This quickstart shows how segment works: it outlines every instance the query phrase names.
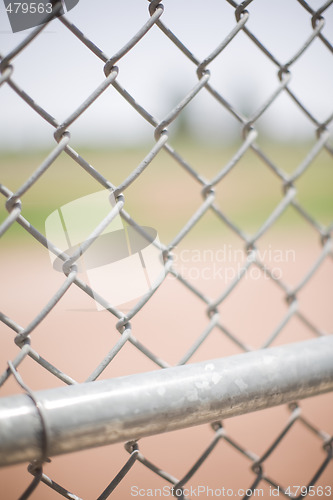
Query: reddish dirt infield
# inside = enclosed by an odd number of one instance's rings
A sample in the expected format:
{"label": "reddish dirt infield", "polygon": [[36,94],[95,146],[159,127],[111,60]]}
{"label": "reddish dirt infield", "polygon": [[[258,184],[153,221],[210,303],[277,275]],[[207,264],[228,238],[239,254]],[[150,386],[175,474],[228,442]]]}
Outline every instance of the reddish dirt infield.
{"label": "reddish dirt infield", "polygon": [[[107,311],[98,312],[91,301],[79,289],[72,288],[31,336],[33,348],[42,356],[79,382],[83,382],[119,338],[114,319]],[[203,303],[171,277],[161,287],[148,304],[132,321],[134,335],[155,353],[171,364],[176,364],[207,325],[207,318]],[[63,276],[51,269],[47,253],[37,245],[4,250],[1,259],[1,288],[3,312],[24,327],[30,322],[63,281]],[[268,279],[249,274],[220,307],[221,322],[243,342],[255,348],[259,348],[280,322],[287,309],[282,291]],[[128,459],[128,454],[120,444],[54,458],[43,470],[52,479],[83,499],[96,499]],[[264,473],[283,486],[304,485],[309,481],[326,457],[320,439],[298,421],[264,464]],[[158,467],[181,479],[213,439],[214,434],[209,425],[139,440],[140,452]],[[224,488],[239,498],[238,490],[249,488],[255,479],[250,460],[225,441],[221,441],[189,482],[193,488],[200,486],[220,491]],[[245,449],[260,456],[267,450],[285,426],[290,414],[286,407],[278,407],[224,421],[228,435]],[[177,264],[195,285],[213,299],[225,288],[226,272],[238,269],[231,257],[226,262],[218,259],[219,242],[193,247],[200,253],[181,253],[185,248],[179,248]],[[328,333],[332,332],[333,321],[331,305],[333,268],[332,261],[327,258],[298,296],[299,308],[314,325]],[[306,238],[291,234],[280,241],[273,243],[263,239],[263,248],[279,249],[284,257],[278,263],[270,253],[264,256],[280,270],[283,278],[291,287],[296,285],[320,255],[320,244],[309,245]],[[158,497],[158,487],[166,498],[168,483],[137,462],[112,495],[118,499]],[[102,379],[157,369],[155,365],[130,345],[126,345],[103,374]],[[333,394],[328,394],[305,400],[300,403],[305,418],[328,433],[333,433]],[[18,499],[31,480],[24,464],[0,470],[1,498],[7,500]],[[218,330],[214,330],[190,361],[193,362],[240,353],[241,349]],[[31,360],[26,358],[19,370],[26,383],[34,390],[59,386],[63,384]],[[313,333],[295,316],[271,345],[278,345],[313,338]],[[0,362],[1,371],[5,370],[7,361],[19,352],[13,341],[14,332],[2,324],[0,330],[1,353]],[[37,500],[59,499],[59,495],[41,483],[31,498]],[[333,487],[333,465],[332,461],[316,484]],[[14,380],[10,378],[0,391],[1,397],[20,391]],[[268,485],[261,481],[262,498],[271,498]],[[201,490],[201,498],[209,498],[209,492]],[[211,258],[207,248],[215,250]],[[215,267],[223,266],[223,274]]]}

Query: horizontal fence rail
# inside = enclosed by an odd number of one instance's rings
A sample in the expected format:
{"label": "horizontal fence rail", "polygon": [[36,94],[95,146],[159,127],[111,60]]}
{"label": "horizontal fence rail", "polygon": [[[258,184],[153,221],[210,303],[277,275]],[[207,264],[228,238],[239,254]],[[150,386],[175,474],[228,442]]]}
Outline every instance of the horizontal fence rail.
{"label": "horizontal fence rail", "polygon": [[105,444],[135,440],[141,437],[193,426],[239,415],[313,396],[333,390],[333,335],[322,338],[199,363],[176,367],[158,371],[37,392],[31,399],[27,394],[0,399],[0,465],[7,465],[25,461],[42,460],[41,450],[45,450],[47,457]]}
{"label": "horizontal fence rail", "polygon": [[[2,363],[0,367],[0,466],[28,463],[28,482],[21,466],[0,469],[1,497],[26,499],[49,500],[55,492],[70,500],[81,499],[62,485],[78,474],[76,488],[84,500],[105,500],[118,488],[114,497],[128,500],[132,477],[142,479],[173,487],[172,496],[185,500],[201,466],[212,481],[223,476],[224,486],[233,475],[243,490],[228,496],[248,500],[258,487],[275,488],[283,497],[332,496],[333,449],[331,393],[298,405],[297,400],[333,391],[333,345],[331,313],[333,246],[332,202],[327,188],[332,184],[333,116],[331,82],[333,47],[333,0],[270,0],[162,1],[93,2],[57,0],[50,2],[0,2],[0,22],[8,17],[7,31],[0,31],[0,144],[10,128],[17,144],[37,145],[38,151],[9,154],[0,150],[0,298],[0,335]],[[282,142],[296,109],[295,143]],[[249,413],[289,402],[288,406],[257,413],[259,425],[252,425]],[[122,126],[129,150],[116,143]],[[125,445],[87,451],[82,450],[121,441]],[[222,420],[248,413],[240,427],[236,418],[224,424]],[[95,129],[104,147],[91,146]],[[154,71],[162,61],[165,72],[160,79]],[[118,271],[110,279],[109,266],[119,263]],[[59,455],[80,450],[73,458]],[[287,485],[304,483],[301,491]],[[104,207],[95,219],[94,206]],[[234,270],[229,280],[219,275]],[[67,461],[60,475],[57,464]],[[93,466],[103,478],[95,480]],[[187,430],[204,422],[212,425]],[[162,434],[180,428],[182,433]],[[80,470],[90,468],[86,478]],[[8,34],[8,46],[1,46]]]}

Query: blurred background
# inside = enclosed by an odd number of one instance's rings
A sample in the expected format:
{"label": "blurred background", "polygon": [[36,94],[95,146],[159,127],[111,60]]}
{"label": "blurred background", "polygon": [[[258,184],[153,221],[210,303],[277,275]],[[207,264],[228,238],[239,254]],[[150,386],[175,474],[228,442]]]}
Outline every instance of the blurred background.
{"label": "blurred background", "polygon": [[[331,49],[317,37],[290,67],[291,77],[288,87],[304,109],[284,89],[254,123],[260,155],[250,147],[216,187],[216,203],[231,225],[209,210],[174,250],[176,269],[209,298],[217,298],[228,286],[244,261],[244,238],[256,234],[284,197],[283,182],[277,172],[289,177],[305,163],[304,173],[294,180],[298,201],[307,217],[290,205],[256,243],[267,266],[276,266],[282,279],[293,290],[323,255],[323,233],[330,231],[333,216],[332,109],[333,67]],[[194,172],[194,176],[163,149],[125,192],[125,209],[139,224],[154,227],[163,243],[170,243],[202,204],[200,179],[213,179],[235,156],[244,142],[243,123],[203,88],[170,125],[168,142]],[[56,19],[13,59],[12,81],[61,124],[104,80],[104,63]],[[70,127],[70,146],[116,187],[144,160],[155,144],[154,129],[111,85]],[[84,381],[117,341],[116,319],[106,311],[98,312],[80,290],[73,286],[31,335],[33,349],[79,383]],[[119,71],[117,81],[159,123],[197,84],[196,66],[155,25],[117,64]],[[219,308],[224,331],[215,327],[189,362],[227,356],[262,347],[289,312],[284,292],[262,274],[250,276],[241,282]],[[47,251],[16,222],[2,235],[0,271],[1,312],[25,328],[63,283],[63,276],[52,269]],[[134,336],[168,364],[177,364],[207,326],[206,304],[170,276],[132,321]],[[249,488],[255,477],[247,451],[261,457],[287,425],[291,410],[283,406],[227,420],[224,425],[230,440],[222,440],[191,480],[191,484],[233,488],[235,498],[239,488]],[[55,147],[54,128],[41,117],[5,82],[0,88],[0,182],[14,193],[32,174]],[[210,65],[211,84],[239,115],[251,119],[279,87],[278,67],[242,30]],[[265,474],[282,486],[307,484],[326,458],[321,437],[310,425],[332,435],[332,394],[328,394],[300,402],[303,413],[265,463]],[[200,61],[205,59],[235,27],[235,8],[225,0],[165,0],[162,21]],[[312,35],[311,14],[296,0],[253,0],[246,9],[251,13],[246,26],[281,65],[289,62]],[[82,0],[66,17],[111,58],[149,19],[148,1],[115,2]],[[46,217],[64,204],[101,189],[101,185],[64,152],[22,197],[22,215],[44,235]],[[53,458],[43,472],[82,499],[96,499],[129,458],[122,444]],[[332,254],[327,255],[297,296],[299,308],[306,321],[293,314],[273,340],[271,346],[309,339],[332,331]],[[215,436],[209,425],[139,440],[140,451],[159,468],[181,480]],[[157,369],[156,364],[128,342],[100,377],[108,378]],[[160,488],[169,483],[138,462],[113,493],[119,500],[131,498],[131,487]],[[31,480],[25,464],[0,470],[2,489],[6,499],[18,499]],[[62,382],[27,357],[18,370],[33,391],[59,386]],[[0,2],[0,54],[3,58],[33,31],[12,34],[4,3]],[[0,322],[0,373],[18,353],[13,329]],[[333,5],[325,10],[325,25],[320,33],[332,44]],[[30,498],[48,500],[60,496],[42,483]],[[2,396],[22,392],[11,376],[0,390]],[[330,138],[319,149],[317,127],[326,120]],[[333,486],[332,460],[321,476],[318,485]],[[0,224],[6,220],[5,198],[1,195]],[[229,250],[223,263],[215,262],[218,250]],[[269,499],[269,483],[261,481],[264,497]],[[308,3],[315,12],[324,2],[315,0]],[[217,264],[223,265],[223,273],[214,273]],[[134,304],[125,304],[125,312]]]}
{"label": "blurred background", "polygon": [[[60,122],[83,101],[104,78],[102,63],[59,22],[52,22],[26,50],[15,59],[15,81],[52,115]],[[119,63],[119,81],[150,113],[160,119],[184,96],[197,80],[193,65],[156,26]],[[250,117],[277,86],[277,67],[241,32],[211,65],[212,82],[221,93],[238,111]],[[73,125],[71,132],[76,144],[88,146],[139,146],[152,140],[152,128],[111,88]],[[200,0],[168,0],[162,20],[181,40],[198,59],[202,60],[216,48],[235,25],[234,9],[226,2],[210,0],[203,5]],[[281,0],[257,0],[252,3],[247,26],[279,62],[286,63],[296,53],[312,32],[310,15],[297,1]],[[110,56],[116,53],[138,30],[147,20],[148,2],[134,2],[129,5],[115,1],[111,8],[109,0],[98,0],[95,7],[94,18],[97,22],[92,22],[91,3],[87,0],[80,0],[79,4],[68,13],[68,17],[85,35]],[[311,110],[319,121],[327,119],[327,108],[333,83],[333,72],[330,50],[317,38],[293,66],[290,87],[305,106]],[[0,148],[17,151],[52,146],[52,136],[42,120],[21,101],[11,90],[4,86],[0,98],[1,112],[7,123],[2,129]],[[235,119],[206,93],[200,93],[173,126],[183,128],[195,138],[225,146],[240,136]],[[266,139],[292,142],[313,139],[313,128],[292,100],[283,93],[255,125]],[[6,54],[24,40],[30,30],[13,34],[2,2],[0,2],[0,27],[1,53]],[[326,23],[322,31],[328,38],[332,31],[332,8],[325,11]],[[318,0],[309,2],[315,11],[322,3]]]}

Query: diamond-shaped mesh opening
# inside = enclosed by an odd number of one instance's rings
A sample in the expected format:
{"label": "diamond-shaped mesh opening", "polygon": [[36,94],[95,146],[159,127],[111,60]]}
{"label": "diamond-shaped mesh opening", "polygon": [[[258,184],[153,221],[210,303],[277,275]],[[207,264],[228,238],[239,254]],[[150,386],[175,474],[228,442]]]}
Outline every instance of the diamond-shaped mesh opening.
{"label": "diamond-shaped mesh opening", "polygon": [[[315,436],[300,423],[296,422],[279,445],[265,461],[264,465],[266,473],[272,478],[276,465],[279,460],[279,453],[284,454],[285,458],[283,466],[279,469],[279,475],[276,479],[280,485],[290,485],[293,481],[298,485],[306,485],[307,479],[315,474],[316,470],[325,459],[326,453],[321,449],[320,442],[316,436]],[[303,442],[302,450],[295,444],[300,442]],[[312,456],[311,467],[309,463],[309,456]],[[288,447],[288,456],[284,453]]]}
{"label": "diamond-shaped mesh opening", "polygon": [[[294,9],[290,10],[287,15],[283,10],[273,8],[269,3],[264,0],[255,1],[251,6],[251,14],[247,26],[270,52],[280,61],[288,61],[299,49],[303,40],[307,38],[311,32],[311,28],[309,16],[303,8],[295,3]],[[285,42],[284,44],[280,43],[278,34],[282,29]],[[262,22],[266,19],[270,19],[270,22]],[[272,36],[273,32],[277,36]],[[294,35],[297,30],[297,36]]]}
{"label": "diamond-shaped mesh opening", "polygon": [[[278,167],[280,171],[288,173],[302,161],[316,140],[315,133],[315,128],[311,120],[307,119],[304,113],[286,91],[282,91],[261,117],[256,122],[256,126],[259,131],[258,143],[262,148],[262,150],[273,163]],[[276,137],[276,143],[270,144],[269,136],[272,132],[273,123],[279,123],[278,134]],[[279,143],[281,140],[285,142],[285,147],[289,149],[289,154],[281,155],[281,146]]]}
{"label": "diamond-shaped mesh opening", "polygon": [[[331,166],[331,159],[329,155],[326,151],[322,151],[312,164],[296,182],[295,184],[297,188],[297,198],[301,206],[314,218],[324,225],[330,224],[330,215],[333,211],[333,204],[330,187],[332,185],[333,177],[333,172]],[[320,180],[318,177],[318,172],[321,171]]]}
{"label": "diamond-shaped mesh opening", "polygon": [[[298,293],[300,306],[307,314],[311,322],[316,323],[318,327],[325,331],[329,332],[332,331],[332,316],[325,312],[329,302],[331,293],[332,273],[333,272],[332,259],[327,257],[313,276],[310,282]],[[320,284],[320,292],[314,295],[311,288]]]}
{"label": "diamond-shaped mesh opening", "polygon": [[[282,1],[273,6],[264,0],[191,2],[166,0],[163,8],[158,2],[102,3],[94,13],[90,4],[80,2],[61,20],[54,20],[40,32],[6,33],[10,24],[4,9],[0,60],[1,148],[0,211],[1,261],[0,292],[1,395],[20,394],[18,408],[12,400],[0,401],[2,463],[14,463],[15,445],[22,461],[35,459],[29,468],[32,478],[20,464],[0,471],[5,498],[119,498],[170,495],[172,487],[183,488],[177,498],[221,496],[248,498],[255,487],[263,498],[296,483],[331,487],[332,427],[330,394],[296,405],[256,410],[332,389],[330,345],[331,320],[332,222],[332,111],[330,107],[332,2]],[[44,226],[47,216],[98,191],[115,197],[102,221],[100,216],[71,258]],[[121,246],[109,242],[100,261],[80,272],[75,268],[115,225]],[[95,205],[71,223],[63,216],[61,235],[73,252],[71,234],[90,224]],[[50,389],[69,385],[69,391],[83,390],[73,414],[66,413],[74,400],[62,397],[52,404]],[[116,387],[77,409],[96,390],[112,381]],[[48,462],[47,457],[62,442],[63,451],[83,450]],[[90,288],[92,277],[97,275],[105,296],[98,298]],[[49,412],[55,408],[64,415],[53,429]],[[85,452],[84,448],[121,440],[128,442]],[[235,414],[225,423],[191,427],[203,421],[207,423]],[[58,256],[58,270],[52,268],[49,251]],[[195,384],[195,391],[185,392],[186,383]],[[33,412],[32,424],[22,423]],[[147,437],[159,426],[160,435]],[[38,389],[47,389],[42,402]],[[113,398],[103,421],[108,398]],[[64,439],[61,428],[70,426]],[[89,418],[82,429],[78,421]]]}
{"label": "diamond-shaped mesh opening", "polygon": [[[281,200],[281,189],[276,178],[263,162],[260,161],[252,151],[248,151],[244,156],[216,188],[216,194],[217,202],[222,211],[236,224],[241,228],[246,227],[249,229],[258,229]],[[240,178],[245,179],[246,177],[246,182],[240,184]],[[258,182],[259,176],[262,181]]]}
{"label": "diamond-shaped mesh opening", "polygon": [[[240,280],[233,292],[223,301],[219,307],[221,318],[226,326],[237,333],[237,337],[246,343],[258,348],[269,338],[287,312],[287,308],[281,292],[274,285],[268,276],[255,266],[251,266]],[[266,299],[270,304],[275,304],[270,309],[268,314],[262,314],[261,302]],[[241,271],[237,272],[235,279],[238,279]],[[237,310],[243,314],[236,314]]]}

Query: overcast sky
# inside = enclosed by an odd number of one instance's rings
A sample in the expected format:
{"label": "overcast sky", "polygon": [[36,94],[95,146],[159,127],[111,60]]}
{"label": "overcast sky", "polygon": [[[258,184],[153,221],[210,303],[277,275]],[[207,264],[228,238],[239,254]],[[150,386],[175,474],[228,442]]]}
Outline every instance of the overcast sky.
{"label": "overcast sky", "polygon": [[[14,60],[13,80],[61,123],[104,80],[103,63],[56,19]],[[155,25],[149,33],[133,50],[117,63],[119,70],[118,80],[133,96],[142,105],[159,120],[197,83],[196,66],[186,58]],[[277,68],[242,32],[209,67],[212,73],[211,82],[233,106],[248,115],[253,114],[278,86]],[[224,0],[165,0],[162,20],[201,61],[228,35],[235,24],[234,9]],[[125,2],[113,0],[80,0],[79,4],[66,16],[110,57],[117,52],[148,19],[148,2],[144,0],[129,0]],[[71,128],[72,136],[76,142],[92,146],[100,144],[134,144],[153,138],[153,129],[119,95],[115,89],[109,88]],[[278,60],[285,63],[297,52],[312,32],[310,16],[296,0],[254,0],[249,6],[250,17],[247,26]],[[290,87],[301,101],[318,120],[325,120],[333,110],[333,55],[319,40],[315,40],[308,49],[291,68],[292,76]],[[5,83],[0,89],[0,148],[21,149],[26,147],[47,146],[53,144],[52,127],[27,106]],[[205,90],[188,107],[188,115],[194,132],[202,136],[212,136],[221,141],[228,140],[233,133],[239,133],[235,119],[218,104]],[[258,124],[277,138],[313,137],[313,127],[286,94],[280,96]],[[13,34],[4,8],[4,2],[0,0],[0,54],[5,55],[27,36],[31,30]],[[333,4],[325,14],[327,22],[323,32],[333,44]],[[323,4],[323,0],[309,0],[310,5],[316,9]]]}

